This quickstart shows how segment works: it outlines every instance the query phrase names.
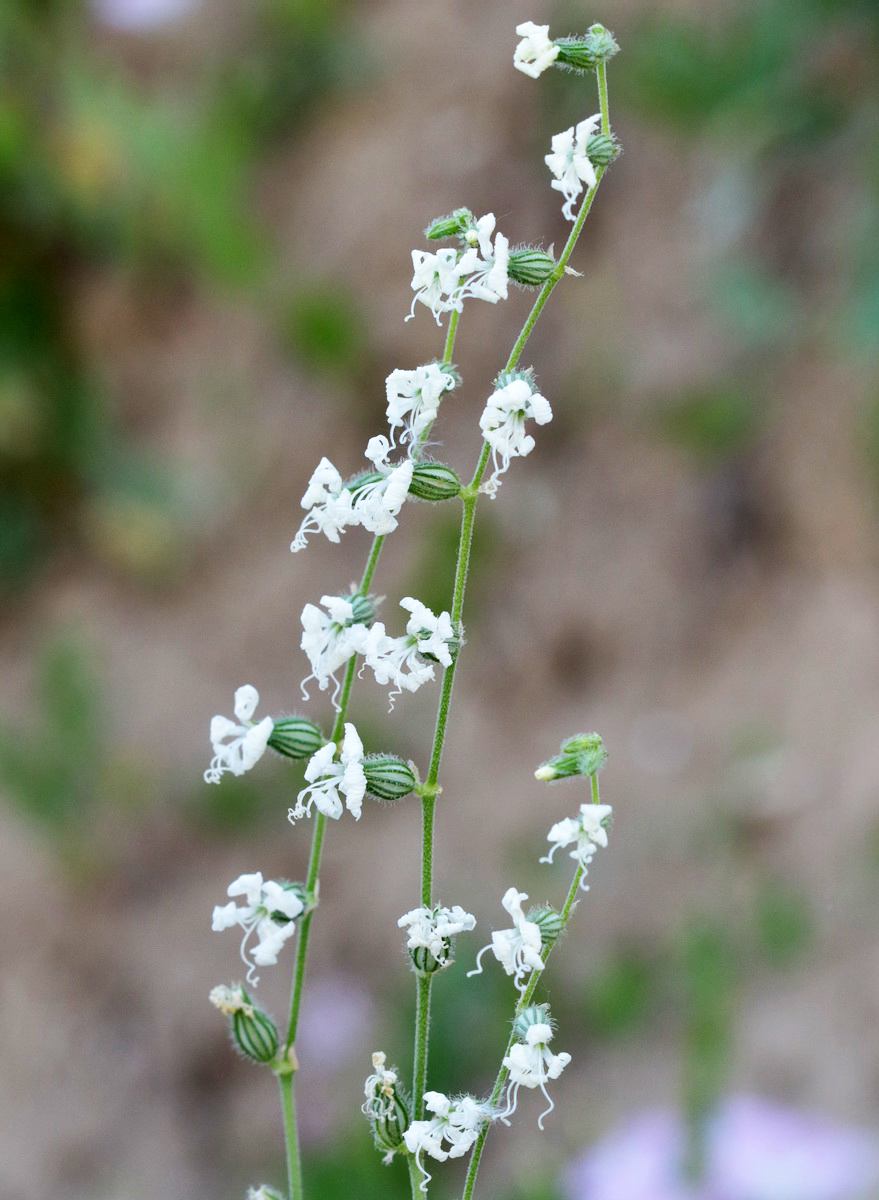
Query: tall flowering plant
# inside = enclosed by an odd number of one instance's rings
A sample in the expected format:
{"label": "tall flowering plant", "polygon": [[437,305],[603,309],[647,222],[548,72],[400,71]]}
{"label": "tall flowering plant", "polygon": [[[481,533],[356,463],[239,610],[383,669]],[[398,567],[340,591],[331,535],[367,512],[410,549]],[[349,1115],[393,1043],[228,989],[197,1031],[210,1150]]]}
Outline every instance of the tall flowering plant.
{"label": "tall flowering plant", "polygon": [[[344,594],[326,594],[303,608],[301,644],[310,668],[302,683],[303,698],[326,691],[334,714],[329,734],[307,716],[257,717],[259,693],[248,683],[235,691],[232,718],[216,715],[209,726],[213,755],[204,777],[212,785],[255,768],[268,749],[305,764],[305,783],[287,814],[297,840],[310,825],[311,845],[304,881],[266,880],[260,872],[244,874],[227,886],[228,902],[214,907],[213,930],[238,929],[245,981],[214,987],[209,999],[229,1019],[234,1042],[247,1059],[270,1068],[279,1083],[288,1170],[287,1196],[267,1186],[250,1189],[249,1200],[302,1200],[304,1193],[296,1120],[296,1042],[312,928],[318,904],[322,850],[331,820],[362,819],[365,801],[418,796],[422,810],[421,889],[418,905],[399,919],[416,985],[414,1060],[409,1073],[388,1065],[384,1052],[373,1052],[362,1108],[385,1163],[405,1163],[414,1200],[427,1195],[435,1163],[450,1158],[469,1158],[462,1200],[472,1198],[485,1140],[493,1126],[511,1123],[522,1087],[541,1091],[545,1104],[538,1127],[554,1108],[549,1086],[570,1064],[570,1054],[553,1049],[556,1029],[548,1004],[534,1001],[550,955],[572,915],[594,854],[607,845],[612,807],[600,803],[598,779],[607,754],[597,734],[576,735],[534,773],[540,782],[576,778],[588,783],[587,801],[548,830],[549,852],[539,861],[552,865],[560,848],[574,861],[573,875],[562,905],[526,908],[527,894],[511,886],[501,899],[508,926],[494,930],[467,975],[480,975],[487,955],[512,979],[512,1026],[490,1095],[445,1094],[429,1089],[430,998],[433,979],[456,962],[459,938],[475,929],[476,917],[460,906],[437,901],[433,877],[434,825],[454,678],[464,642],[463,610],[475,519],[480,496],[495,500],[514,459],[531,454],[553,408],[520,358],[547,301],[565,273],[605,171],[619,151],[609,123],[606,67],[618,48],[609,31],[596,24],[582,37],[550,38],[548,25],[520,24],[513,66],[535,80],[548,68],[561,67],[597,79],[599,110],[554,137],[545,161],[573,228],[559,257],[537,246],[512,247],[491,213],[478,217],[464,207],[429,224],[424,236],[438,248],[412,250],[411,319],[424,306],[444,332],[440,355],[432,362],[391,371],[386,381],[388,431],[368,440],[365,469],[346,476],[326,456],[317,464],[301,500],[304,516],[290,547],[297,554],[320,534],[337,544],[350,526],[362,526],[375,536],[359,582]],[[490,390],[478,423],[482,449],[469,483],[426,451],[443,398],[462,384],[452,357],[465,302],[506,300],[511,285],[538,290],[531,310]],[[435,613],[415,596],[399,599],[404,615],[378,620],[378,600],[371,592],[384,540],[397,528],[409,499],[461,504],[461,524],[450,610]],[[387,689],[391,709],[405,693],[440,683],[432,752],[424,770],[392,752],[368,750],[349,715],[355,678],[366,669]],[[255,997],[260,970],[286,957],[294,958],[287,1029],[280,1030]]]}

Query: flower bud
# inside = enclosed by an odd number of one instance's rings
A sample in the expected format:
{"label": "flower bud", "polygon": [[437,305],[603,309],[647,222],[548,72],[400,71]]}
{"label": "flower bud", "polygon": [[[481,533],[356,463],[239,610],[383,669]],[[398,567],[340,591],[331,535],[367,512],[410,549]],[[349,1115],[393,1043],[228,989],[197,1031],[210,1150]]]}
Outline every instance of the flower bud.
{"label": "flower bud", "polygon": [[435,219],[425,230],[425,237],[431,240],[441,240],[465,233],[469,229],[475,226],[475,219],[473,214],[467,207],[456,209],[451,215]]}
{"label": "flower bud", "polygon": [[459,478],[452,468],[442,463],[426,462],[415,465],[409,493],[419,499],[435,502],[447,500],[459,495],[462,486]]}
{"label": "flower bud", "polygon": [[254,1004],[242,984],[238,984],[231,987],[221,985],[211,990],[209,1000],[223,1013],[231,1017],[231,1031],[234,1042],[244,1056],[257,1063],[270,1063],[277,1054],[279,1041],[277,1028],[269,1016]]}
{"label": "flower bud", "polygon": [[527,1007],[513,1019],[513,1033],[520,1041],[525,1042],[528,1030],[531,1026],[541,1024],[551,1025],[550,1008],[549,1004],[544,1003]]}
{"label": "flower bud", "polygon": [[327,740],[318,726],[305,718],[292,716],[281,718],[275,721],[268,745],[277,752],[292,759],[302,759],[311,757]]}
{"label": "flower bud", "polygon": [[617,158],[620,152],[620,147],[614,136],[601,133],[596,133],[589,139],[586,149],[586,156],[595,166],[607,166]]}
{"label": "flower bud", "polygon": [[535,772],[535,778],[549,782],[573,776],[595,776],[607,760],[607,752],[600,736],[596,733],[578,735],[562,744],[559,754],[540,766]]}
{"label": "flower bud", "polygon": [[543,946],[553,946],[558,939],[564,927],[564,923],[559,912],[550,906],[546,905],[531,909],[527,915],[527,920],[539,926]]}
{"label": "flower bud", "polygon": [[598,23],[591,27],[584,37],[562,37],[554,40],[559,51],[556,60],[556,64],[562,64],[578,71],[593,71],[599,63],[606,62],[619,51],[619,46],[609,31]]}
{"label": "flower bud", "polygon": [[508,270],[509,277],[515,282],[524,286],[533,287],[540,286],[545,283],[552,273],[556,265],[555,259],[548,252],[537,247],[525,247],[511,251],[509,259]]}
{"label": "flower bud", "polygon": [[388,801],[396,801],[412,793],[417,785],[416,777],[411,764],[394,755],[377,755],[365,760],[363,764],[367,790],[375,798]]}
{"label": "flower bud", "polygon": [[258,1188],[248,1188],[247,1200],[285,1200],[283,1194],[265,1185],[263,1185]]}

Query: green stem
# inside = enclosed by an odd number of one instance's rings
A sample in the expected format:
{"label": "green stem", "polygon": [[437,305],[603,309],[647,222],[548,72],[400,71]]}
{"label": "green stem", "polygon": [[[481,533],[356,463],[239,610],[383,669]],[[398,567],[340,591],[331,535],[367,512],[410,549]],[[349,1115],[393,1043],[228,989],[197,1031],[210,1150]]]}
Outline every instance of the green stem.
{"label": "green stem", "polygon": [[407,1154],[407,1161],[410,1183],[412,1194],[412,1200],[423,1200],[424,1193],[421,1192],[420,1187],[423,1177],[413,1154]]}
{"label": "green stem", "polygon": [[282,1107],[287,1167],[289,1200],[302,1200],[304,1195],[296,1118],[294,1091],[294,1073],[285,1073],[278,1076]]}
{"label": "green stem", "polygon": [[[466,1178],[462,1200],[472,1200],[473,1192],[484,1145],[491,1125],[486,1124],[482,1129],[473,1148]],[[560,914],[563,933],[578,901],[584,867],[578,865],[567,894],[566,899]],[[542,971],[533,971],[515,1010],[514,1019],[530,1004],[542,976]],[[498,1104],[509,1074],[508,1069],[502,1065],[492,1090],[489,1103],[494,1107]],[[598,774],[590,777],[592,803],[600,803]],[[516,1036],[511,1033],[502,1058],[508,1057]],[[541,955],[543,962],[547,961],[555,943],[543,949]]]}
{"label": "green stem", "polygon": [[[301,1003],[314,907],[311,907],[301,920],[291,993],[290,1012],[285,1045],[288,1050],[295,1040]],[[318,813],[314,821],[310,854],[306,882],[306,894],[311,905],[316,904],[321,859],[327,819],[324,814]],[[353,656],[348,662],[340,694],[339,707],[331,734],[331,741],[338,742],[342,736],[356,668],[357,656]],[[384,536],[378,536],[374,539],[358,590],[360,594],[366,594],[373,578],[384,540]]]}
{"label": "green stem", "polygon": [[426,1089],[426,1079],[427,1075],[430,1001],[432,975],[417,975],[415,1039],[413,1078],[413,1092],[414,1120],[422,1120],[424,1115],[424,1103],[423,1096]]}
{"label": "green stem", "polygon": [[452,310],[450,317],[448,330],[443,353],[443,363],[451,363],[460,315],[460,311],[456,310]]}

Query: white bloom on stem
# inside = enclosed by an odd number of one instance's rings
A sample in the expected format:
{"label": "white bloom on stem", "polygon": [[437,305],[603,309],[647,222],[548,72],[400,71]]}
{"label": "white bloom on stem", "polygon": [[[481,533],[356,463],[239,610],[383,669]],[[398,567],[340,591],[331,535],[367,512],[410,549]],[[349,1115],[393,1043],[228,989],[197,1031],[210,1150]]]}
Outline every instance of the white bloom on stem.
{"label": "white bloom on stem", "polygon": [[312,475],[307,489],[301,500],[301,507],[307,510],[307,514],[291,544],[291,551],[295,553],[307,546],[308,535],[321,532],[331,541],[337,544],[340,540],[340,533],[344,528],[358,522],[354,510],[352,493],[345,487],[340,473],[327,458],[323,457]]}
{"label": "white bloom on stem", "polygon": [[[244,905],[235,904],[234,899],[224,906],[214,906],[212,922],[212,931],[222,931],[237,925],[244,929],[240,950],[242,959],[248,968],[247,981],[255,986],[259,979],[254,973],[254,965],[275,965],[280,948],[296,933],[295,919],[304,911],[303,901],[295,891],[274,881],[264,881],[261,872],[241,876],[229,885],[226,895],[233,897],[244,896]],[[247,943],[255,931],[258,942],[252,954],[252,962],[247,956]]]}
{"label": "white bloom on stem", "polygon": [[547,423],[553,418],[549,402],[534,389],[529,379],[524,376],[516,376],[494,391],[480,417],[480,427],[492,450],[493,472],[481,489],[493,499],[499,485],[499,477],[508,470],[511,459],[529,454],[535,445],[534,438],[525,432],[525,420],[531,417],[539,426]]}
{"label": "white bloom on stem", "polygon": [[556,1107],[546,1090],[545,1082],[558,1078],[572,1057],[568,1053],[552,1054],[548,1047],[553,1035],[551,1025],[539,1023],[529,1026],[524,1043],[515,1043],[502,1063],[510,1073],[510,1084],[507,1096],[507,1106],[499,1118],[509,1125],[508,1118],[516,1111],[519,1087],[523,1086],[530,1088],[539,1088],[550,1106],[538,1117],[538,1126],[542,1131],[544,1118]]}
{"label": "white bloom on stem", "polygon": [[250,721],[259,702],[259,692],[251,685],[243,685],[234,692],[234,712],[237,722],[221,715],[214,715],[210,725],[210,739],[214,753],[209,768],[204,771],[204,780],[209,783],[219,783],[223,773],[228,772],[239,777],[252,768],[264,753],[275,724],[271,717],[266,717],[256,724]]}
{"label": "white bloom on stem", "polygon": [[253,1015],[253,1005],[249,1003],[241,985],[237,984],[231,987],[224,985],[215,986],[209,993],[209,1001],[224,1015],[231,1016],[242,1010],[248,1017]]}
{"label": "white bloom on stem", "polygon": [[[435,1115],[429,1120],[413,1121],[403,1135],[407,1150],[414,1156],[423,1178],[419,1189],[425,1194],[431,1177],[423,1166],[422,1158],[425,1153],[439,1161],[461,1157],[469,1151],[477,1139],[483,1126],[494,1115],[489,1105],[468,1095],[453,1100],[440,1092],[424,1092],[424,1107]],[[448,1149],[442,1144],[448,1142]]]}
{"label": "white bloom on stem", "polygon": [[523,993],[527,985],[527,974],[532,971],[540,971],[545,967],[541,956],[542,942],[541,930],[537,924],[528,920],[521,909],[522,902],[528,898],[527,894],[518,892],[515,888],[509,888],[502,899],[503,906],[513,919],[513,928],[492,932],[492,941],[479,952],[474,969],[468,973],[468,977],[482,972],[481,958],[489,949],[501,964],[507,974],[513,976],[515,986]]}
{"label": "white bloom on stem", "polygon": [[[394,1090],[398,1083],[398,1075],[395,1070],[386,1068],[386,1056],[384,1052],[372,1053],[373,1073],[366,1078],[364,1089],[366,1100],[360,1109],[365,1115],[386,1116],[393,1112],[396,1098]],[[380,1100],[380,1111],[376,1110],[375,1101]]]}
{"label": "white bloom on stem", "polygon": [[538,78],[543,71],[552,65],[559,53],[559,48],[548,36],[549,25],[538,25],[529,21],[518,25],[515,31],[522,39],[514,52],[514,67],[532,78]]}
{"label": "white bloom on stem", "polygon": [[341,749],[337,755],[336,743],[330,742],[323,746],[311,757],[305,771],[306,786],[298,793],[296,806],[288,810],[288,819],[292,822],[311,814],[313,805],[328,818],[339,819],[345,807],[359,820],[366,788],[366,780],[363,764],[363,744],[353,724],[346,723]]}
{"label": "white bloom on stem", "polygon": [[445,962],[449,939],[462,932],[473,930],[476,925],[475,917],[456,904],[453,908],[437,905],[432,907],[420,907],[405,914],[398,919],[398,927],[408,929],[407,948],[411,950],[422,948],[427,949],[438,962]]}
{"label": "white bloom on stem", "polygon": [[545,155],[545,162],[555,176],[551,186],[565,195],[565,203],[562,209],[563,215],[569,220],[574,220],[573,206],[586,184],[587,189],[595,188],[597,181],[596,171],[587,154],[588,142],[599,126],[601,115],[597,114],[552,137],[552,153]]}
{"label": "white bloom on stem", "polygon": [[472,297],[494,303],[501,299],[506,299],[508,294],[509,241],[504,234],[496,233],[493,245],[491,238],[495,228],[495,218],[492,212],[478,218],[475,229],[469,229],[465,236],[471,247],[478,245],[481,257],[459,291],[457,298],[460,304],[464,299]]}
{"label": "white bloom on stem", "polygon": [[355,621],[352,600],[336,596],[324,595],[319,602],[326,611],[310,603],[304,606],[301,617],[303,631],[300,644],[312,667],[312,673],[301,682],[303,697],[309,699],[305,684],[314,679],[322,691],[327,689],[331,680],[334,685],[332,701],[336,708],[340,685],[335,673],[360,649],[369,630],[365,623]]}
{"label": "white bloom on stem", "polygon": [[354,484],[354,510],[357,523],[376,535],[385,535],[397,528],[398,523],[396,519],[404,503],[411,484],[414,467],[413,461],[407,458],[401,463],[393,465],[387,460],[391,445],[385,435],[378,435],[370,439],[365,454],[381,478],[361,485]]}
{"label": "white bloom on stem", "polygon": [[551,863],[557,850],[570,846],[574,847],[570,852],[570,857],[577,861],[583,873],[579,885],[582,890],[589,891],[589,886],[585,883],[589,865],[598,847],[607,848],[608,836],[606,825],[612,814],[612,805],[586,803],[581,806],[578,818],[567,818],[553,825],[546,838],[553,845],[548,854],[540,859],[540,863]]}
{"label": "white bloom on stem", "polygon": [[415,450],[437,416],[442,395],[456,387],[456,378],[435,362],[418,367],[411,371],[396,369],[386,377],[387,414],[393,442],[395,430],[402,426],[401,443],[409,443],[410,453]]}
{"label": "white bloom on stem", "polygon": [[399,605],[411,613],[404,636],[395,638],[388,635],[382,622],[376,622],[368,632],[358,650],[363,654],[365,663],[373,672],[378,683],[382,685],[394,684],[390,703],[405,690],[413,692],[435,677],[434,664],[422,656],[430,656],[446,668],[452,663],[451,647],[455,639],[451,615],[445,611],[437,615],[414,597],[404,597]]}
{"label": "white bloom on stem", "polygon": [[443,247],[435,253],[419,250],[412,250],[413,277],[410,285],[415,293],[407,321],[413,317],[416,302],[421,302],[430,309],[437,323],[441,325],[441,315],[453,310],[460,311],[462,304],[459,295],[463,280],[478,266],[479,256],[475,248],[469,248],[463,252],[451,247]]}

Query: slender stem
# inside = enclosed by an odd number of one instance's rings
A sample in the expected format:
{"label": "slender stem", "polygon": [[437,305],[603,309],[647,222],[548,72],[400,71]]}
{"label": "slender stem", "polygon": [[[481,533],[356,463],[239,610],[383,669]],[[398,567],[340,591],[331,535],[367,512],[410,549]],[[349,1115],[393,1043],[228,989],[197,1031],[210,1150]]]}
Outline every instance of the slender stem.
{"label": "slender stem", "polygon": [[[485,1124],[482,1129],[473,1148],[466,1178],[462,1200],[472,1200],[476,1178],[485,1142],[491,1125]],[[572,914],[579,897],[580,885],[583,875],[583,867],[579,864],[572,880],[560,916],[563,933]],[[542,971],[533,971],[515,1010],[514,1019],[530,1004],[542,975]],[[488,1102],[493,1106],[498,1104],[509,1074],[508,1069],[502,1065],[499,1071]],[[600,803],[598,775],[590,776],[591,799],[594,804]],[[545,965],[557,941],[543,948],[541,957]],[[508,1057],[516,1036],[511,1032],[503,1057]]]}
{"label": "slender stem", "polygon": [[451,363],[460,315],[460,310],[452,310],[450,317],[448,329],[443,354],[443,363]]}
{"label": "slender stem", "polygon": [[[314,908],[312,906],[301,920],[291,993],[290,1012],[285,1044],[288,1049],[295,1041],[301,1003]],[[320,865],[327,818],[319,812],[314,821],[310,854],[306,882],[306,894],[311,905],[316,901],[319,882]],[[356,654],[348,662],[340,694],[339,707],[331,734],[331,740],[338,742],[342,736],[356,668]],[[361,595],[366,593],[372,581],[384,540],[384,536],[378,536],[374,539],[358,590]]]}
{"label": "slender stem", "polygon": [[424,1111],[423,1095],[426,1089],[426,1081],[428,1061],[428,1050],[430,999],[432,975],[417,975],[415,1043],[413,1075],[413,1088],[414,1120],[423,1119]]}
{"label": "slender stem", "polygon": [[294,1075],[290,1073],[278,1075],[282,1107],[286,1154],[289,1200],[302,1200],[304,1195],[296,1118],[294,1091]]}
{"label": "slender stem", "polygon": [[597,67],[597,75],[600,103],[602,133],[608,136],[610,133],[610,128],[606,72],[606,63],[602,60]]}
{"label": "slender stem", "polygon": [[421,1192],[420,1187],[423,1177],[422,1173],[416,1163],[414,1155],[407,1154],[407,1161],[410,1183],[412,1194],[412,1200],[423,1200],[424,1193]]}

